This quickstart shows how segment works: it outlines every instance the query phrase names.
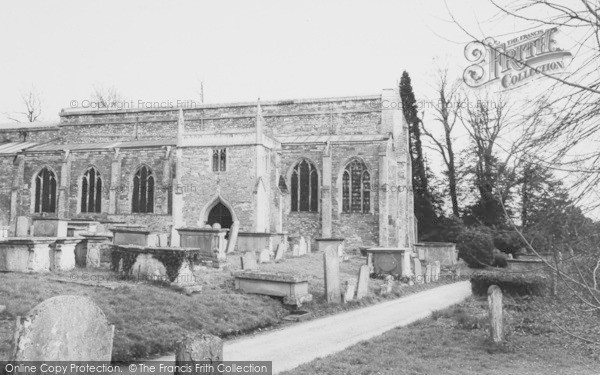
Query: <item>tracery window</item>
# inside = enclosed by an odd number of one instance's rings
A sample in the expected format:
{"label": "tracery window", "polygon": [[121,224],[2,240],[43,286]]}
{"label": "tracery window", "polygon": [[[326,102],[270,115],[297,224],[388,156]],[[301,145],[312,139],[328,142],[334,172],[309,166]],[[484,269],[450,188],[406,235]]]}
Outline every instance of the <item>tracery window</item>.
{"label": "tracery window", "polygon": [[291,179],[291,211],[300,212],[298,211],[317,212],[319,199],[318,194],[318,175],[316,167],[305,158],[297,163],[293,169]]}
{"label": "tracery window", "polygon": [[213,149],[213,154],[212,161],[213,171],[215,172],[226,171],[226,149],[224,148],[222,149]]}
{"label": "tracery window", "polygon": [[152,213],[154,209],[154,178],[152,170],[145,166],[141,166],[137,171],[134,177],[133,184],[132,207],[132,213]]}
{"label": "tracery window", "polygon": [[342,180],[342,211],[346,213],[366,213],[370,212],[370,191],[371,187],[370,182],[370,175],[363,161],[358,160],[354,160],[347,164],[344,170]]}
{"label": "tracery window", "polygon": [[83,175],[81,183],[81,213],[101,213],[102,184],[102,180],[100,174],[95,168],[91,167]]}
{"label": "tracery window", "polygon": [[35,179],[35,190],[34,213],[54,213],[56,210],[56,188],[57,182],[55,174],[47,168],[43,168],[37,175]]}

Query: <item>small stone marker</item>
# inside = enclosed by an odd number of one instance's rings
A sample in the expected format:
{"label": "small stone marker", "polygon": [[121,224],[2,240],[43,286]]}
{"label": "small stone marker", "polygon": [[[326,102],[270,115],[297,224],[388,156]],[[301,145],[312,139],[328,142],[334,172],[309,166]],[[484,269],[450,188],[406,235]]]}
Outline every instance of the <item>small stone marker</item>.
{"label": "small stone marker", "polygon": [[345,282],[345,286],[344,291],[342,297],[343,303],[351,302],[354,298],[355,293],[356,289],[356,280],[350,280]]}
{"label": "small stone marker", "polygon": [[311,250],[311,242],[310,237],[307,241],[307,252],[309,255],[312,251]]}
{"label": "small stone marker", "polygon": [[[216,336],[205,334],[196,334],[188,334],[184,339],[176,343],[175,365],[176,369],[175,374],[178,375],[185,374],[182,372],[178,372],[177,369],[185,369],[186,365],[192,367],[194,362],[202,362],[202,364],[198,363],[199,365],[223,361],[223,340]],[[214,373],[220,373],[215,371]]]}
{"label": "small stone marker", "polygon": [[299,242],[298,246],[299,248],[298,250],[299,256],[302,256],[307,254],[307,246],[306,241],[303,236],[301,236]]}
{"label": "small stone marker", "polygon": [[324,251],[324,270],[325,292],[326,298],[328,303],[339,303],[341,299],[339,272],[339,257],[336,249],[330,246]]}
{"label": "small stone marker", "polygon": [[257,265],[256,254],[252,251],[248,252],[245,252],[241,258],[241,264],[242,270],[253,270],[257,268]]}
{"label": "small stone marker", "polygon": [[283,255],[286,249],[286,247],[285,243],[281,242],[277,247],[277,249],[275,253],[275,261],[283,259]]}
{"label": "small stone marker", "polygon": [[432,268],[430,264],[428,264],[427,266],[426,264],[425,279],[425,283],[429,283],[433,280],[431,280]]}
{"label": "small stone marker", "polygon": [[339,257],[343,257],[344,255],[344,249],[343,244],[340,243],[337,247],[337,252]]}
{"label": "small stone marker", "polygon": [[161,233],[158,235],[159,239],[159,246],[162,247],[167,247],[169,246],[168,241],[168,234],[164,233]]}
{"label": "small stone marker", "polygon": [[508,259],[512,260],[513,258],[513,256],[510,252],[507,256],[507,260]]}
{"label": "small stone marker", "polygon": [[417,258],[413,258],[414,268],[415,283],[424,283],[422,269],[420,260]]}
{"label": "small stone marker", "polygon": [[495,285],[491,285],[488,289],[488,302],[489,306],[490,326],[490,335],[491,339],[494,343],[498,343],[503,341],[503,311],[502,292],[500,288]]}
{"label": "small stone marker", "polygon": [[292,249],[292,255],[293,257],[297,257],[300,256],[300,248],[298,244],[295,244]]}
{"label": "small stone marker", "polygon": [[358,283],[356,297],[357,300],[360,300],[368,294],[368,287],[370,276],[370,271],[368,265],[364,265],[359,268]]}
{"label": "small stone marker", "polygon": [[236,245],[239,232],[239,221],[234,221],[230,229],[229,230],[229,237],[227,242],[226,253],[230,253],[234,252]]}
{"label": "small stone marker", "polygon": [[109,325],[103,312],[90,298],[82,296],[60,295],[46,300],[36,306],[23,319],[17,318],[16,338],[12,361],[95,361],[110,362],[112,353],[114,326]]}
{"label": "small stone marker", "polygon": [[270,249],[265,249],[261,251],[259,255],[259,263],[269,263],[271,258],[271,252],[268,250]]}
{"label": "small stone marker", "polygon": [[433,277],[433,281],[438,281],[440,276],[441,270],[441,266],[440,261],[435,261],[434,263],[433,272],[434,270]]}
{"label": "small stone marker", "polygon": [[373,254],[372,253],[368,253],[367,256],[367,264],[369,271],[369,272],[373,272],[374,270],[373,258]]}
{"label": "small stone marker", "polygon": [[27,237],[31,226],[29,218],[24,216],[19,216],[18,218],[17,216],[16,229],[16,237]]}
{"label": "small stone marker", "polygon": [[385,278],[385,283],[381,285],[380,294],[381,296],[391,293],[393,286],[393,276],[391,275],[387,275]]}

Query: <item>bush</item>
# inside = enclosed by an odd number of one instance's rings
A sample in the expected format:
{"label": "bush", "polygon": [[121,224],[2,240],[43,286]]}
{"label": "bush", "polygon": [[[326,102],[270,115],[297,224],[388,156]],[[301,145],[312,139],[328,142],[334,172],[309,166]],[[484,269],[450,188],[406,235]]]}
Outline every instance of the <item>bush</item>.
{"label": "bush", "polygon": [[508,265],[507,259],[508,259],[507,255],[499,250],[494,248],[493,253],[493,258],[492,265],[493,267],[506,268]]}
{"label": "bush", "polygon": [[470,268],[484,268],[492,264],[493,260],[493,252],[494,248],[492,236],[490,229],[486,227],[473,227],[471,228],[464,228],[459,235],[457,241],[457,245],[459,257],[465,261]]}
{"label": "bush", "polygon": [[519,234],[514,231],[496,231],[493,235],[493,242],[495,247],[501,251],[508,254],[514,254],[518,253],[520,249],[526,247],[525,243],[519,235]]}
{"label": "bush", "polygon": [[505,294],[520,296],[525,295],[536,295],[543,296],[548,294],[550,281],[547,275],[531,274],[495,271],[479,271],[471,276],[471,286],[473,294],[479,296],[486,296],[489,286],[496,285],[500,287]]}

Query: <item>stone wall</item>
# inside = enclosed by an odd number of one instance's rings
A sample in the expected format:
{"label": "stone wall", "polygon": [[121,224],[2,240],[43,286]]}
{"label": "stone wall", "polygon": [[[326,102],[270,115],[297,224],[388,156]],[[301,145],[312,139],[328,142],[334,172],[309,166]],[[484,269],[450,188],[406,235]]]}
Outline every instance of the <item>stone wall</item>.
{"label": "stone wall", "polygon": [[13,165],[14,155],[0,155],[0,226],[9,225],[11,202],[12,176],[13,174]]}

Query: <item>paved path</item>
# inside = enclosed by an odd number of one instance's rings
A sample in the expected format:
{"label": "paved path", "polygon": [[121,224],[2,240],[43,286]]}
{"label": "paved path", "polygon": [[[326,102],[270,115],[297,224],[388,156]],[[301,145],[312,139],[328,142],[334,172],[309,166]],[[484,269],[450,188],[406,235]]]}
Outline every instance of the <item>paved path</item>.
{"label": "paved path", "polygon": [[[292,369],[302,364],[340,351],[359,342],[372,338],[394,328],[407,325],[430,315],[433,311],[442,309],[458,303],[471,295],[470,283],[466,280],[421,292],[402,298],[330,316],[296,324],[280,329],[225,342],[224,347],[224,360],[229,361],[273,361],[273,374]],[[161,361],[174,361],[174,356],[160,358]]]}

